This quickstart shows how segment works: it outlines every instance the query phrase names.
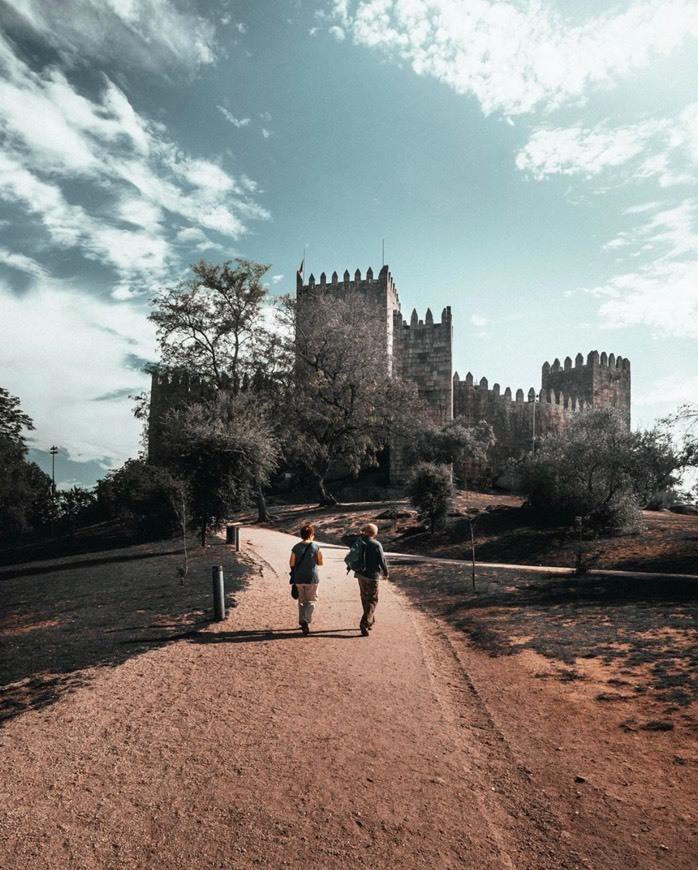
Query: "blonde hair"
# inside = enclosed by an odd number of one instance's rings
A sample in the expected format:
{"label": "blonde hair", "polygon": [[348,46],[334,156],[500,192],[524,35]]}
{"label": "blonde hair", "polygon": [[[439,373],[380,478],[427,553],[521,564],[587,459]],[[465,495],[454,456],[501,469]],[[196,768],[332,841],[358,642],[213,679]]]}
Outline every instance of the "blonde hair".
{"label": "blonde hair", "polygon": [[370,537],[375,537],[378,532],[378,526],[372,523],[367,523],[362,529],[362,534],[366,535]]}

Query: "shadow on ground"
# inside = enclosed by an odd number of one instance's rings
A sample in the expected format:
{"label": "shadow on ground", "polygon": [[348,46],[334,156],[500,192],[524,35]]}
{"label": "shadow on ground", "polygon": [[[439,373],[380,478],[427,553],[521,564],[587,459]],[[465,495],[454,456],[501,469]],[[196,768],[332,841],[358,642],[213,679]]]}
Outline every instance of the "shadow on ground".
{"label": "shadow on ground", "polygon": [[614,666],[636,693],[651,690],[656,700],[684,707],[698,699],[698,650],[695,640],[698,594],[698,581],[690,579],[655,579],[591,575],[583,577],[537,574],[519,574],[513,569],[477,569],[476,591],[472,590],[469,571],[441,564],[437,573],[419,565],[397,569],[390,577],[426,610],[443,615],[450,623],[467,634],[474,643],[494,656],[515,654],[527,648],[567,666],[560,678],[575,679],[573,667],[578,660],[596,658]]}
{"label": "shadow on ground", "polygon": [[234,607],[236,593],[243,588],[248,567],[230,548],[219,542],[204,550],[197,546],[189,551],[189,571],[185,582],[180,578],[185,556],[172,540],[83,555],[68,557],[34,565],[17,565],[0,570],[0,593],[3,603],[0,625],[0,722],[30,709],[45,707],[89,680],[84,671],[95,666],[112,667],[165,643],[190,638],[212,621],[211,566],[223,564],[227,604]]}

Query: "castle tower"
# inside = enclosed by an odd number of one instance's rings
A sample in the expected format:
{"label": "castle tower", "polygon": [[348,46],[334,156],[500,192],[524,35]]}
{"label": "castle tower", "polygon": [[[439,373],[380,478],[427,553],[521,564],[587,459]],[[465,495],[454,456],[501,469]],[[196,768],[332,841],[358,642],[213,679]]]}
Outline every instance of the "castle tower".
{"label": "castle tower", "polygon": [[417,312],[413,310],[409,324],[404,320],[399,312],[394,313],[393,352],[396,369],[406,381],[413,381],[432,410],[435,422],[442,425],[453,418],[453,333],[451,309],[448,305],[442,312],[440,322],[435,322],[431,310],[427,309],[424,320],[419,319]]}
{"label": "castle tower", "polygon": [[586,364],[581,353],[577,354],[573,365],[571,358],[567,357],[561,366],[559,359],[555,359],[552,366],[546,361],[542,368],[541,388],[546,395],[562,395],[571,403],[580,404],[590,408],[611,407],[618,409],[626,426],[630,428],[630,412],[631,382],[630,361],[626,358],[596,351],[592,351],[588,354]]}
{"label": "castle tower", "polygon": [[393,372],[393,346],[394,312],[400,312],[400,303],[398,293],[388,266],[384,264],[375,280],[373,270],[369,267],[363,280],[359,269],[355,271],[353,281],[348,270],[344,271],[342,281],[334,271],[329,282],[324,271],[317,282],[312,273],[307,284],[303,283],[301,276],[297,273],[296,294],[299,316],[302,317],[303,306],[311,303],[313,294],[320,293],[331,295],[340,298],[350,293],[358,293],[365,298],[369,307],[376,311],[385,331],[387,352],[389,363],[389,371]]}

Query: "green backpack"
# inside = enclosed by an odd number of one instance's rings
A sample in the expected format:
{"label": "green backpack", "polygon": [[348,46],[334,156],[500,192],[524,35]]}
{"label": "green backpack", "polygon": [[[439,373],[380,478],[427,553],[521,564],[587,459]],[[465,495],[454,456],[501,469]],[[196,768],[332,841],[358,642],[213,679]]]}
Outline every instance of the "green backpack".
{"label": "green backpack", "polygon": [[347,567],[347,572],[353,571],[357,573],[365,573],[366,567],[366,541],[360,536],[356,538],[344,560]]}

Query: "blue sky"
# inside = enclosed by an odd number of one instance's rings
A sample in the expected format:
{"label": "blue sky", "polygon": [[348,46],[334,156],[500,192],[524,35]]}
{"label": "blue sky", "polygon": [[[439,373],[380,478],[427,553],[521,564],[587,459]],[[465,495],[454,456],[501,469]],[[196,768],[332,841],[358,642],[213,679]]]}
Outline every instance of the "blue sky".
{"label": "blue sky", "polygon": [[597,350],[631,358],[634,426],[643,427],[698,395],[698,256],[695,185],[698,174],[698,5],[692,0],[530,0],[238,0],[14,0],[0,4],[0,384],[18,397],[37,426],[30,439],[32,457],[50,472],[49,446],[58,445],[57,483],[91,483],[138,452],[140,432],[129,396],[148,388],[142,365],[156,356],[148,302],[159,288],[175,284],[201,257],[218,263],[239,255],[270,264],[269,285],[274,293],[294,291],[296,270],[305,251],[306,275],[381,268],[383,246],[406,315],[453,306],[455,369],[513,389],[539,387],[542,362]]}

